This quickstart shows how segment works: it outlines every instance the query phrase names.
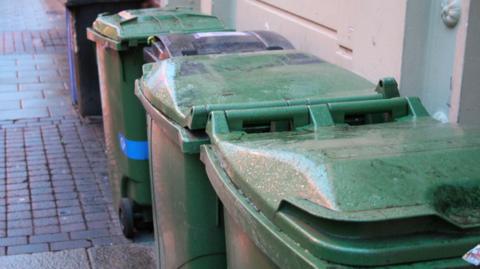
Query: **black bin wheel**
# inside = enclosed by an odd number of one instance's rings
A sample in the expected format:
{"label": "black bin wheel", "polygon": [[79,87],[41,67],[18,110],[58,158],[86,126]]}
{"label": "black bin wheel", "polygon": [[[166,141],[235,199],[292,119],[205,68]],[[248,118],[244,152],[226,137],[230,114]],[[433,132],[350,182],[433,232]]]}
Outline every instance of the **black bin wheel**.
{"label": "black bin wheel", "polygon": [[128,238],[132,238],[134,234],[134,221],[133,202],[128,198],[122,198],[120,202],[119,209],[119,217],[122,230],[124,236]]}

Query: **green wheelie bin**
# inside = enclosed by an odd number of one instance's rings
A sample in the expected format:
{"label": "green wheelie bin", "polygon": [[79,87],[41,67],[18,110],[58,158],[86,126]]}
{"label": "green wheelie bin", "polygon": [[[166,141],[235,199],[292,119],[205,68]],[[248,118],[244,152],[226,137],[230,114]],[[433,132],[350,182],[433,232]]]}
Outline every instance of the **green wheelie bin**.
{"label": "green wheelie bin", "polygon": [[114,204],[118,209],[123,232],[128,237],[132,237],[135,227],[151,223],[152,218],[151,207],[151,198],[145,111],[134,94],[134,80],[142,75],[143,49],[147,44],[147,39],[151,36],[163,33],[184,33],[204,31],[224,31],[223,25],[216,17],[199,14],[189,10],[165,10],[153,8],[149,9],[127,10],[112,15],[107,14],[99,15],[92,27],[87,30],[88,38],[96,43],[97,62],[100,84],[103,118],[109,168],[109,174],[113,195]]}
{"label": "green wheelie bin", "polygon": [[[201,157],[212,185],[224,206],[227,257],[228,269],[247,268],[253,269],[294,268],[466,268],[470,265],[462,260],[462,255],[477,245],[480,238],[480,128],[439,123],[430,118],[418,98],[397,97],[395,98],[273,108],[213,111],[206,129],[212,144],[201,146]],[[254,130],[249,126],[264,126]]]}
{"label": "green wheelie bin", "polygon": [[[395,81],[390,79],[385,80],[377,86],[350,72],[322,61],[311,55],[292,50],[281,50],[250,53],[174,57],[158,62],[143,65],[143,77],[136,82],[136,93],[147,112],[150,162],[155,233],[157,245],[158,265],[162,268],[225,268],[225,242],[223,226],[222,207],[209,181],[199,156],[200,145],[210,143],[205,131],[208,115],[213,111],[221,111],[235,108],[286,107],[298,104],[316,104],[354,100],[384,99],[399,95]],[[263,126],[251,125],[252,131],[261,131]]]}

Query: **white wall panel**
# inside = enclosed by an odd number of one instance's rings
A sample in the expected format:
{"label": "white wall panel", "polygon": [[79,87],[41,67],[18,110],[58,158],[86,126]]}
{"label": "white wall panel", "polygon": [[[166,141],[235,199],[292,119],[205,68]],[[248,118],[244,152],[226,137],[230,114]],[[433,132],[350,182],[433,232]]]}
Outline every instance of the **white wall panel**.
{"label": "white wall panel", "polygon": [[291,40],[298,49],[310,52],[330,62],[337,64],[353,71],[375,82],[380,78],[386,76],[395,76],[398,81],[400,76],[403,40],[403,31],[405,18],[406,0],[392,0],[388,1],[378,0],[295,0],[237,0],[237,27],[242,30],[255,29],[268,29],[281,33]]}

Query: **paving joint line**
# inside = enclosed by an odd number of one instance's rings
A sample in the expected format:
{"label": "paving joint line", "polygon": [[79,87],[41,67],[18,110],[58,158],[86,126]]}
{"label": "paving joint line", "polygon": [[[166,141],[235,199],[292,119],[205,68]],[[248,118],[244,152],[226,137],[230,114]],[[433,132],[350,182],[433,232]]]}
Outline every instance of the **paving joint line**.
{"label": "paving joint line", "polygon": [[[29,169],[29,165],[27,151],[26,145],[25,128],[22,128],[23,139],[24,155],[27,173],[26,176],[27,180],[27,184],[28,194],[30,206],[30,213],[32,229],[32,234],[35,234],[34,216],[33,211],[33,200],[32,189],[30,185],[31,184],[30,177],[29,172],[28,174]],[[31,243],[30,240],[30,236],[27,236],[27,243]],[[42,142],[43,140],[43,136],[41,136]]]}
{"label": "paving joint line", "polygon": [[[60,141],[59,141],[64,153],[67,160],[67,165],[69,170],[69,174],[72,175],[72,180],[75,187],[75,191],[78,195],[78,199],[81,209],[83,222],[85,226],[85,230],[89,230],[87,228],[87,223],[85,215],[85,209],[83,203],[81,198],[80,200],[80,195],[78,185],[76,181],[73,176],[73,170],[71,165],[71,161],[64,142],[63,141],[63,135],[61,131],[58,126],[57,124],[55,129],[56,129],[58,134],[59,134]],[[70,240],[74,240],[71,238],[71,232],[72,231],[68,232]],[[78,132],[76,132],[76,135],[78,135]]]}
{"label": "paving joint line", "polygon": [[[44,156],[45,156],[46,166],[46,168],[48,175],[49,180],[48,181],[51,188],[52,189],[51,194],[54,195],[54,191],[52,179],[53,178],[50,167],[50,161],[47,155],[47,151],[45,142],[46,142],[44,133],[43,126],[39,126],[38,128],[40,133],[41,142]],[[61,232],[60,229],[60,218],[58,214],[58,210],[56,210],[55,215],[57,219],[57,223],[59,227],[59,233]],[[58,205],[56,199],[54,199],[55,209],[57,209]],[[52,243],[48,242],[48,248],[50,252],[51,250],[51,244]],[[35,232],[35,225],[33,229],[33,234],[37,234]],[[32,205],[32,213],[33,211],[33,204]],[[30,238],[29,236],[29,240],[30,242]],[[32,220],[33,222],[33,217]],[[33,203],[33,199],[32,202]]]}
{"label": "paving joint line", "polygon": [[[91,156],[87,154],[86,154],[88,162],[88,165],[90,169],[93,173],[93,175],[95,179],[95,183],[105,200],[105,194],[103,186],[100,185],[99,182],[100,179],[98,179],[96,174],[92,171],[95,171],[94,167],[92,165]],[[79,136],[81,143],[80,143],[82,148],[84,152],[87,152],[83,142],[84,142],[83,137],[81,136]],[[110,212],[108,212],[109,222],[113,224],[113,220],[111,215]],[[79,133],[78,126],[79,125],[75,124],[75,129],[77,134]],[[112,206],[115,212],[115,207],[112,202]],[[110,227],[108,229],[111,236],[111,232]],[[107,209],[107,211],[110,211],[108,208]],[[88,223],[87,221],[86,225]]]}
{"label": "paving joint line", "polygon": [[[4,193],[4,198],[3,198],[5,202],[5,209],[4,213],[5,221],[4,233],[4,237],[7,237],[7,215],[8,217],[7,208],[7,193],[8,195],[7,188],[7,142],[7,131],[6,127],[3,131],[4,135],[4,141],[3,145],[4,147],[3,151],[4,155],[4,188],[5,186]],[[5,248],[5,255],[6,253],[6,246]],[[1,126],[0,128],[1,130]]]}

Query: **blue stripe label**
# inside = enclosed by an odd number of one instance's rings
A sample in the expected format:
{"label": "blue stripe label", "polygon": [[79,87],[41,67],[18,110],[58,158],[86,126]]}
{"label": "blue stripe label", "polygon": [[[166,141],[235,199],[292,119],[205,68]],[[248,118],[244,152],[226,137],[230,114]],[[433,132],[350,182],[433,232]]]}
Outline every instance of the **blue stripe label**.
{"label": "blue stripe label", "polygon": [[148,145],[148,141],[136,141],[127,139],[123,134],[119,133],[118,135],[119,141],[120,146],[125,156],[126,156],[130,159],[137,160],[148,160],[149,158]]}

